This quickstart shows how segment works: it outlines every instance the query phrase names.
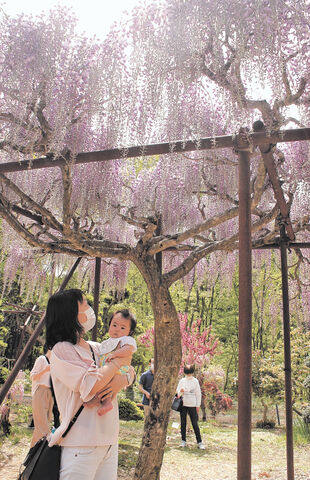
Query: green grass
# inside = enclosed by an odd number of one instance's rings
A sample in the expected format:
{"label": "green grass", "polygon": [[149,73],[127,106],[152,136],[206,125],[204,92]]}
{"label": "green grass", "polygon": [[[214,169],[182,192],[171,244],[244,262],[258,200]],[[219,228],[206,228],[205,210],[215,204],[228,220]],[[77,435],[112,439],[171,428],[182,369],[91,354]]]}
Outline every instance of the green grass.
{"label": "green grass", "polygon": [[297,418],[294,422],[293,428],[294,430],[294,439],[296,444],[299,445],[305,445],[310,444],[310,425],[309,423],[305,423],[303,419],[301,418]]}
{"label": "green grass", "polygon": [[[162,479],[187,478],[205,478],[202,473],[208,471],[211,480],[217,477],[217,468],[223,468],[218,475],[229,475],[222,478],[236,478],[237,448],[237,425],[228,423],[222,424],[216,419],[211,419],[206,422],[200,422],[200,429],[207,450],[199,450],[196,445],[196,440],[192,429],[187,435],[187,447],[181,449],[179,445],[181,438],[179,428],[172,428],[172,420],[179,423],[178,416],[172,416],[168,429],[166,446],[161,477]],[[271,475],[272,480],[276,478],[282,478],[285,473],[286,465],[286,440],[283,426],[270,430],[252,428],[252,448],[253,474],[258,475],[265,472]],[[129,422],[121,421],[120,432],[120,470],[124,476],[120,478],[131,478],[132,472],[136,462],[143,432],[143,422]],[[296,472],[305,473],[309,472],[310,442],[301,448],[295,443]]]}

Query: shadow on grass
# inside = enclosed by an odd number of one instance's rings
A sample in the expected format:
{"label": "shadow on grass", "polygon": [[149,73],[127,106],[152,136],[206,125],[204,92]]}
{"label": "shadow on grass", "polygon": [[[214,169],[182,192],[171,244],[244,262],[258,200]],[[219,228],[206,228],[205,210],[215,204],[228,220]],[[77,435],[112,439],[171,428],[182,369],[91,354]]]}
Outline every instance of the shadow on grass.
{"label": "shadow on grass", "polygon": [[118,463],[119,467],[125,470],[129,470],[135,467],[137,460],[139,451],[139,447],[130,444],[124,443],[121,441],[119,444],[119,461]]}
{"label": "shadow on grass", "polygon": [[202,457],[211,452],[211,448],[206,447],[206,449],[204,450],[199,449],[196,445],[191,447],[184,447],[182,448],[177,445],[170,445],[165,447],[165,453],[173,451],[178,451],[185,454],[195,455],[195,457]]}

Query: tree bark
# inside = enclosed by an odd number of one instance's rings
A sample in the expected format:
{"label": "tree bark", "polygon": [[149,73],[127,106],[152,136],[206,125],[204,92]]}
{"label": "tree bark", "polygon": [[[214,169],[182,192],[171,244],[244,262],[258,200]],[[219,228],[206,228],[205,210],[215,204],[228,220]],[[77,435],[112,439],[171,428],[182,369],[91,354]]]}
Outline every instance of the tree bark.
{"label": "tree bark", "polygon": [[181,337],[178,316],[167,286],[163,280],[154,257],[146,256],[142,262],[135,262],[142,274],[147,284],[154,313],[155,325],[157,358],[155,363],[156,368],[150,401],[150,411],[145,421],[144,432],[134,475],[134,480],[158,480],[163,459],[168,424],[172,401],[176,388],[178,375],[181,359]]}
{"label": "tree bark", "polygon": [[268,418],[267,416],[268,410],[268,405],[264,400],[262,397],[261,402],[263,406],[263,422],[267,422]]}

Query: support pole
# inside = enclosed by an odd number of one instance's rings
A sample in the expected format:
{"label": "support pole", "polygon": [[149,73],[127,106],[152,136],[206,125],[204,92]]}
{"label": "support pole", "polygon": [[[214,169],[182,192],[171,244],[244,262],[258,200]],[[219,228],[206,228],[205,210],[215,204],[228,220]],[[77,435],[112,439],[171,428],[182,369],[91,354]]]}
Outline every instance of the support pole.
{"label": "support pole", "polygon": [[[157,342],[156,334],[156,330],[154,327],[154,373],[156,373],[158,363]],[[156,236],[160,236],[162,233],[162,218],[160,214],[158,214],[157,225],[156,231],[155,232]],[[162,275],[162,252],[158,252],[155,256],[156,262],[159,270]]]}
{"label": "support pole", "polygon": [[[3,386],[0,392],[0,406],[3,401],[12,385],[18,373],[24,364],[32,348],[43,329],[45,324],[45,313],[44,313],[25,346],[21,354],[17,360],[9,376]],[[81,260],[81,258],[78,258],[65,278],[58,291],[64,290]]]}
{"label": "support pole", "polygon": [[287,257],[287,253],[285,233],[285,228],[283,224],[281,227],[281,236],[282,240],[280,244],[281,265],[282,285],[283,315],[284,348],[284,360],[285,382],[285,401],[286,423],[286,438],[287,460],[287,480],[294,480],[294,463],[293,440],[292,404],[292,393],[291,370],[291,357],[290,334],[290,325],[289,302],[288,279]]}
{"label": "support pole", "polygon": [[99,302],[100,288],[100,283],[101,263],[101,259],[100,257],[96,257],[95,262],[95,271],[94,292],[94,310],[96,317],[96,321],[95,325],[92,330],[92,340],[97,342],[98,324]]}
{"label": "support pole", "polygon": [[237,476],[238,480],[251,480],[251,395],[252,387],[251,364],[252,359],[251,344],[252,316],[252,293],[251,248],[251,214],[250,191],[250,155],[248,151],[239,151],[239,264],[239,357],[238,380],[238,455]]}

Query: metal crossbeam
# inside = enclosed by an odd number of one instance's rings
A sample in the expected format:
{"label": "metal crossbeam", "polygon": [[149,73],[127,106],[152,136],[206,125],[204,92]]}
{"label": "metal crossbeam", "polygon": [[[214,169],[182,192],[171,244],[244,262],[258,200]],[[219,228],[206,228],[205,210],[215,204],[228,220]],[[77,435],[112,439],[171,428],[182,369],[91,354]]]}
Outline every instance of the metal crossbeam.
{"label": "metal crossbeam", "polygon": [[[196,151],[209,150],[221,148],[233,148],[235,135],[229,136],[220,136],[198,139],[197,141],[187,140],[182,140],[168,143],[154,144],[124,148],[118,148],[100,151],[86,152],[77,154],[74,160],[74,164],[79,164],[90,163],[121,159],[176,153],[183,153],[191,151]],[[300,128],[280,131],[269,135],[265,131],[261,132],[249,133],[248,138],[249,142],[254,145],[264,145],[287,142],[310,140],[310,128]],[[54,158],[52,154],[48,156],[36,159],[23,160],[19,162],[14,162],[0,163],[0,173],[13,172],[55,167],[65,166],[71,159],[62,156]]]}

